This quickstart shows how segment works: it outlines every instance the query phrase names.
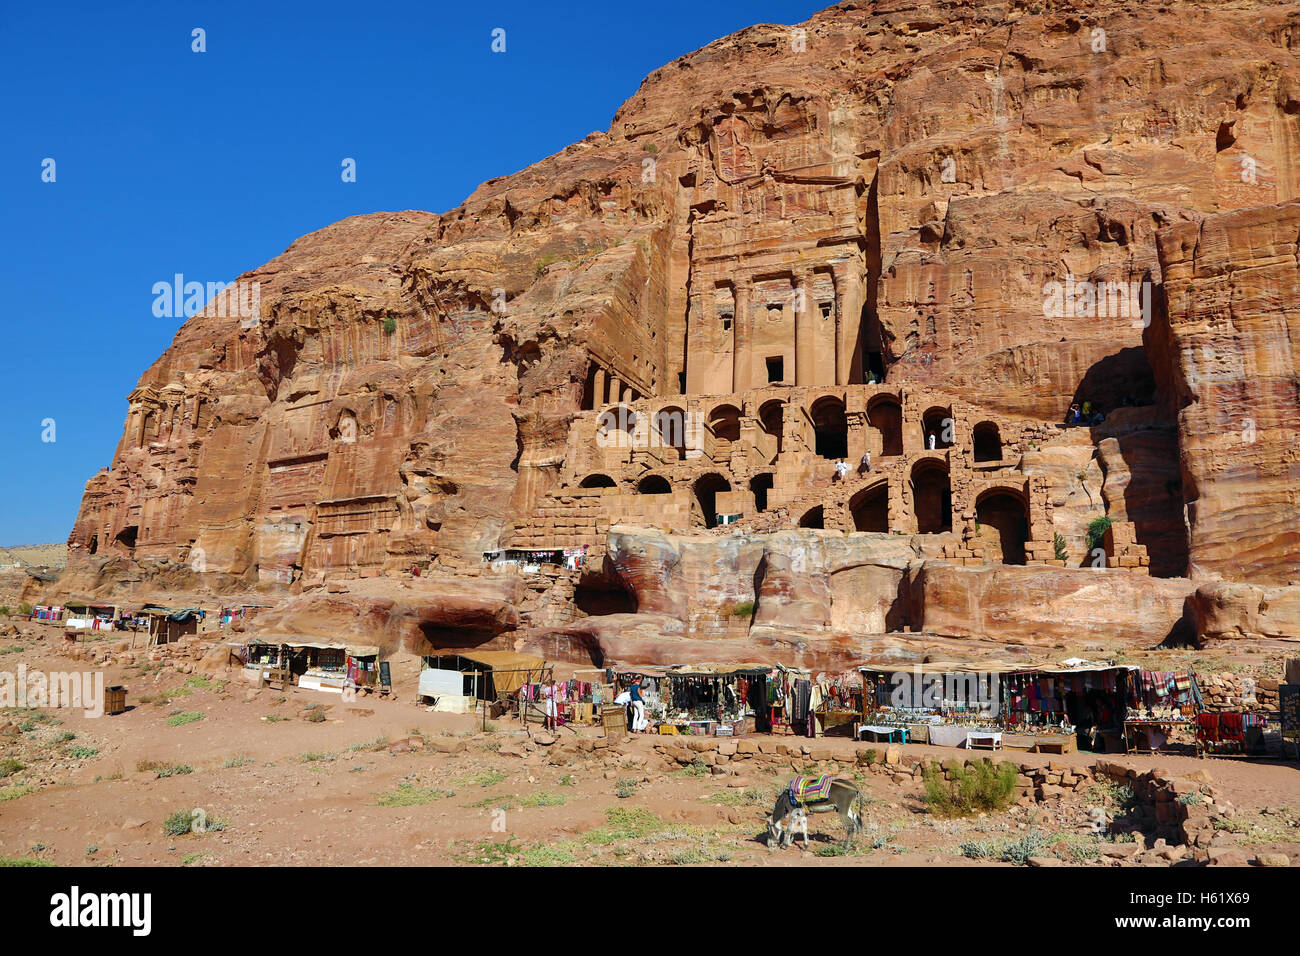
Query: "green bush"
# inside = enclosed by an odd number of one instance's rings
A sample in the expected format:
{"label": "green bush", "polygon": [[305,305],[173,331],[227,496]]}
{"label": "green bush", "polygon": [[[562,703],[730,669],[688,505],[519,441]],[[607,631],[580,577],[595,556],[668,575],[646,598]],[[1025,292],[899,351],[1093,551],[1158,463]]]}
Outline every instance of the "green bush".
{"label": "green bush", "polygon": [[7,777],[23,769],[24,765],[16,759],[9,757],[0,759],[0,778]]}
{"label": "green bush", "polygon": [[176,836],[188,834],[191,830],[193,820],[191,812],[186,810],[177,810],[168,816],[164,823],[164,830],[166,834]]}
{"label": "green bush", "polygon": [[1066,539],[1059,533],[1055,533],[1053,539],[1055,560],[1059,560],[1063,561],[1068,560],[1068,552],[1066,546]]}
{"label": "green bush", "polygon": [[195,712],[177,711],[167,718],[166,725],[172,727],[179,726],[198,721],[204,719],[205,715],[199,712]]}
{"label": "green bush", "polygon": [[929,764],[924,771],[925,801],[930,812],[942,817],[957,817],[1001,810],[1008,806],[1016,794],[1019,771],[1017,766],[1005,761],[996,765],[986,759],[972,764],[961,764],[953,760],[949,765],[949,779],[945,779],[939,765]]}
{"label": "green bush", "polygon": [[1087,549],[1089,553],[1100,546],[1106,532],[1113,522],[1109,516],[1101,516],[1090,521],[1087,527]]}
{"label": "green bush", "polygon": [[391,316],[386,316],[383,322],[383,329],[385,333],[390,335],[396,332],[397,328],[397,324],[396,319]]}
{"label": "green bush", "polygon": [[733,607],[731,612],[733,616],[740,618],[748,618],[752,616],[756,606],[754,601],[737,602]]}

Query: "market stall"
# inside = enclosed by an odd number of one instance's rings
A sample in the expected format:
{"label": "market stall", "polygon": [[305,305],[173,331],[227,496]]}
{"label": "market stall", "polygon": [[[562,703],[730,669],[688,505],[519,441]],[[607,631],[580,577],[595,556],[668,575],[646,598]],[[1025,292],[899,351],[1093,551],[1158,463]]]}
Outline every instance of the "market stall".
{"label": "market stall", "polygon": [[1193,731],[1198,727],[1202,704],[1201,694],[1193,673],[1187,669],[1176,671],[1151,671],[1132,668],[1130,672],[1128,703],[1123,726],[1125,749],[1158,753],[1176,731]]}
{"label": "market stall", "polygon": [[54,605],[36,605],[32,610],[29,620],[47,624],[58,624],[63,622],[66,609],[62,606]]}
{"label": "market stall", "polygon": [[146,605],[140,613],[148,620],[149,645],[173,643],[187,636],[192,636],[198,633],[199,624],[205,616],[205,611],[197,608],[171,609],[153,605]]}
{"label": "market stall", "polygon": [[63,622],[67,627],[77,629],[102,630],[113,630],[118,609],[113,605],[79,604],[68,604],[65,609],[66,615]]}
{"label": "market stall", "polygon": [[347,660],[348,652],[346,644],[321,640],[296,639],[286,641],[288,667],[299,688],[342,694],[347,682]]}
{"label": "market stall", "polygon": [[923,743],[955,747],[989,746],[996,748],[1004,747],[1005,716],[1002,711],[1002,676],[1012,669],[1003,663],[979,663],[928,662],[908,665],[865,665],[859,669],[862,676],[862,710],[853,735],[858,739]]}
{"label": "market stall", "polygon": [[702,736],[735,736],[755,732],[812,734],[812,683],[807,671],[778,665],[693,663],[663,669],[653,668],[621,669],[616,676],[616,691],[626,690],[637,677],[649,726],[662,734],[682,734]]}
{"label": "market stall", "polygon": [[856,727],[863,709],[863,684],[860,675],[841,674],[837,675],[823,675],[814,680],[811,698],[815,735],[819,737],[832,736],[856,737]]}
{"label": "market stall", "polygon": [[[477,709],[482,711],[485,721],[489,713],[496,715],[509,711],[515,713],[526,723],[531,719],[542,720],[545,714],[527,689],[553,680],[553,667],[540,658],[512,651],[476,649],[425,656],[420,681],[420,695],[431,700],[436,707],[464,712]],[[446,679],[455,672],[461,676],[461,695],[434,695],[425,691],[437,681]]]}
{"label": "market stall", "polygon": [[1103,753],[1124,751],[1123,726],[1132,683],[1129,675],[1136,668],[1072,660],[1059,666],[1017,670],[1004,676],[1003,687],[1006,704],[1006,730],[1012,745],[1043,752],[1068,752],[1080,749]]}

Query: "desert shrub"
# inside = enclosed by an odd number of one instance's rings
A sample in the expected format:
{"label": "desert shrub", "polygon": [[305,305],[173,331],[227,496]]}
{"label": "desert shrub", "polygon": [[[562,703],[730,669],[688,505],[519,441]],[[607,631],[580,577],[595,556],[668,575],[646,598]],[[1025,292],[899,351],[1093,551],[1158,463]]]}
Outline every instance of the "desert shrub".
{"label": "desert shrub", "polygon": [[395,318],[387,315],[383,321],[383,329],[385,333],[390,335],[395,333],[397,329],[397,323]]}
{"label": "desert shrub", "polygon": [[996,860],[1021,865],[1026,865],[1030,857],[1040,855],[1054,840],[1050,834],[1031,829],[1015,839],[1003,841],[991,840],[973,840],[962,843],[958,851],[967,858],[981,860]]}
{"label": "desert shrub", "polygon": [[957,817],[1003,809],[1011,803],[1017,789],[1018,767],[1010,762],[1003,762],[995,765],[988,760],[967,764],[949,762],[949,779],[945,780],[943,773],[936,764],[926,766],[923,776],[925,791],[925,801],[930,812],[943,817]]}
{"label": "desert shrub", "polygon": [[166,725],[172,727],[184,725],[204,719],[204,714],[200,712],[182,711],[177,711],[170,715],[166,721]]}
{"label": "desert shrub", "polygon": [[191,830],[193,819],[190,811],[182,809],[174,812],[167,817],[164,822],[164,830],[167,835],[176,836],[188,834]]}
{"label": "desert shrub", "polygon": [[1065,537],[1058,532],[1054,534],[1053,540],[1055,560],[1068,560],[1068,554]]}
{"label": "desert shrub", "polygon": [[1051,835],[1032,829],[1027,831],[1018,838],[1002,845],[1000,856],[1002,861],[1025,866],[1031,856],[1039,856],[1052,842]]}
{"label": "desert shrub", "polygon": [[394,807],[406,807],[424,805],[454,794],[454,791],[444,791],[428,788],[419,788],[409,783],[402,783],[395,790],[381,795],[377,801],[377,806]]}
{"label": "desert shrub", "polygon": [[24,769],[24,765],[16,759],[11,757],[0,759],[0,778],[4,778]]}
{"label": "desert shrub", "polygon": [[545,807],[562,805],[566,804],[566,796],[545,791],[535,791],[524,795],[519,798],[519,804],[523,807]]}
{"label": "desert shrub", "polygon": [[1100,516],[1090,521],[1087,527],[1087,549],[1089,553],[1100,546],[1106,532],[1112,524],[1112,519],[1108,516]]}
{"label": "desert shrub", "polygon": [[755,609],[755,601],[743,601],[735,604],[732,609],[732,615],[739,618],[747,618],[751,617]]}
{"label": "desert shrub", "polygon": [[326,716],[323,710],[312,710],[305,715],[305,719],[309,722],[326,722]]}
{"label": "desert shrub", "polygon": [[624,799],[633,796],[636,792],[638,785],[638,781],[633,778],[620,778],[616,784],[615,793],[618,798]]}

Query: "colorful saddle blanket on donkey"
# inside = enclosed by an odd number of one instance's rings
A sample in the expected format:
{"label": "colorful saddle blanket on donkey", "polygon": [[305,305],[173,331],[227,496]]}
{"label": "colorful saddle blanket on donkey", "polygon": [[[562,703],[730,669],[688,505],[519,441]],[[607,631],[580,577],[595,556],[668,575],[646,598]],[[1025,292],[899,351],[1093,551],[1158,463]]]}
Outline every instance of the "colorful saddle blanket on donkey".
{"label": "colorful saddle blanket on donkey", "polygon": [[821,802],[828,799],[833,777],[830,773],[817,776],[800,776],[791,780],[788,788],[791,800],[798,805],[804,805]]}

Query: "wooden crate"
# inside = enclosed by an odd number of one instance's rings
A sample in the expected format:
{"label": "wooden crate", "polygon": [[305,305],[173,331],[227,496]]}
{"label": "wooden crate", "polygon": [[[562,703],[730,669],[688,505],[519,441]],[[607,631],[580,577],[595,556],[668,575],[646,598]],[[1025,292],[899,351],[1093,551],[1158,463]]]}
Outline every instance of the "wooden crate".
{"label": "wooden crate", "polygon": [[627,734],[627,720],[624,708],[620,706],[604,706],[601,710],[601,721],[606,739],[612,741],[623,740]]}

